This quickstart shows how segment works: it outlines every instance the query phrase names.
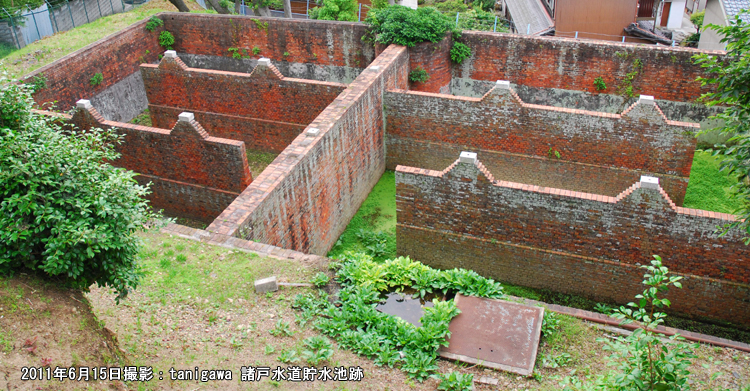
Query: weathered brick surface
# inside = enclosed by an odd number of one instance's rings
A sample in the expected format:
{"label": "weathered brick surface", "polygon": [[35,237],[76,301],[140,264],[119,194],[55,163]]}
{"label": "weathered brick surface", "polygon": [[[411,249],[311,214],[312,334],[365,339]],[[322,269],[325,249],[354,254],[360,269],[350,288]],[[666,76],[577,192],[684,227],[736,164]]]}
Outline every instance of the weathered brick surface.
{"label": "weathered brick surface", "polygon": [[[508,80],[514,83],[533,87],[554,88],[596,92],[592,81],[601,76],[609,88],[614,89],[625,85],[623,81],[628,73],[632,72],[635,60],[639,59],[644,66],[632,83],[636,94],[652,95],[656,98],[684,102],[693,100],[709,90],[695,80],[703,74],[700,67],[693,64],[692,56],[700,52],[694,49],[595,41],[582,41],[564,38],[534,37],[471,31],[463,33],[458,40],[472,48],[472,56],[453,69],[453,77],[492,81]],[[719,56],[724,52],[710,52]]]}
{"label": "weathered brick surface", "polygon": [[[280,121],[271,121],[240,116],[228,115],[197,111],[190,111],[195,115],[196,121],[203,125],[206,130],[211,136],[235,140],[244,141],[246,149],[277,152],[281,152],[305,129],[306,125],[289,123]],[[178,115],[185,110],[177,108],[153,105],[149,105],[149,113],[152,118],[156,118],[159,125],[169,129],[176,123]]]}
{"label": "weathered brick surface", "polygon": [[688,184],[688,177],[659,174],[636,170],[587,164],[549,157],[535,156],[467,147],[462,145],[407,138],[394,137],[386,133],[387,169],[394,169],[398,165],[417,167],[433,170],[440,170],[454,162],[456,157],[463,151],[470,150],[478,154],[479,158],[496,179],[539,186],[565,189],[601,195],[616,196],[640,179],[643,174],[659,177],[661,185],[677,205],[682,205]]}
{"label": "weathered brick surface", "polygon": [[[232,56],[228,48],[246,49],[247,54],[256,58],[264,57],[279,61],[364,68],[376,58],[372,44],[362,41],[367,26],[359,23],[352,23],[273,18],[263,18],[233,15],[217,15],[174,13],[164,13],[163,17],[166,29],[174,33],[175,39],[174,49],[179,53],[184,52],[203,55]],[[252,54],[252,49],[257,47],[261,52],[257,55]]]}
{"label": "weathered brick surface", "polygon": [[142,174],[135,178],[142,185],[150,184],[151,193],[147,197],[152,207],[157,210],[163,210],[166,215],[187,218],[209,224],[237,197],[238,193],[224,190]]}
{"label": "weathered brick surface", "polygon": [[[29,74],[26,80],[30,80],[35,76],[44,76],[47,80],[47,87],[34,94],[35,101],[40,105],[56,101],[56,108],[66,110],[74,107],[77,100],[90,98],[130,75],[139,71],[139,65],[144,62],[154,62],[163,50],[158,43],[158,38],[161,28],[149,33],[145,28],[146,20],[142,20],[116,33],[101,39]],[[96,86],[91,86],[90,79],[97,73],[102,73],[103,77],[102,83]]]}
{"label": "weathered brick surface", "polygon": [[488,276],[516,284],[578,294],[601,300],[626,302],[643,289],[641,283],[643,271],[636,266],[649,262],[653,254],[661,255],[670,270],[688,277],[684,289],[671,293],[675,311],[698,317],[721,319],[738,323],[750,323],[750,250],[735,232],[719,238],[714,232],[716,226],[732,221],[734,217],[726,214],[676,207],[662,189],[651,189],[637,183],[618,196],[613,197],[540,187],[495,180],[483,165],[457,162],[442,172],[399,166],[396,175],[398,252],[438,267],[468,267]]}
{"label": "weathered brick surface", "polygon": [[436,43],[428,42],[420,43],[409,49],[410,72],[420,67],[426,70],[429,75],[429,79],[425,82],[410,83],[410,89],[416,91],[440,93],[450,93],[451,71],[451,67],[450,50],[453,42],[450,33],[441,41]]}
{"label": "weathered brick surface", "polygon": [[[696,142],[691,132],[698,130],[698,125],[667,120],[657,106],[652,103],[637,103],[620,114],[601,113],[523,103],[513,91],[496,86],[481,98],[471,98],[406,91],[388,91],[385,96],[387,123],[387,138],[388,168],[403,164],[427,168],[441,168],[457,156],[456,150],[469,150],[479,153],[490,162],[491,172],[507,172],[512,176],[506,178],[546,186],[553,186],[561,182],[559,175],[566,175],[565,170],[533,171],[539,168],[555,168],[550,161],[550,149],[559,151],[560,159],[577,179],[568,183],[575,190],[592,191],[602,187],[610,189],[605,195],[624,190],[622,178],[615,175],[630,172],[629,178],[639,177],[641,173],[650,173],[664,177],[670,195],[681,205],[690,171]],[[522,155],[517,161],[508,154]],[[525,162],[536,163],[529,166],[520,165]]]}
{"label": "weathered brick surface", "polygon": [[[286,78],[273,66],[257,66],[250,74],[189,68],[178,58],[164,57],[158,65],[144,64],[141,68],[149,104],[156,109],[150,112],[154,126],[166,127],[175,120],[172,116],[160,115],[181,111],[200,112],[203,126],[207,128],[211,134],[232,135],[242,140],[252,140],[272,137],[276,131],[266,135],[256,133],[265,129],[255,126],[255,121],[236,129],[243,121],[226,116],[242,117],[277,122],[281,122],[279,132],[290,131],[289,124],[307,125],[319,114],[346,88],[345,84]],[[155,106],[173,109],[166,113]],[[288,140],[293,135],[285,134],[284,138]]]}
{"label": "weathered brick surface", "polygon": [[123,143],[117,146],[117,150],[122,156],[112,164],[140,173],[239,193],[247,187],[252,180],[248,165],[244,143],[240,141],[210,137],[197,121],[186,122],[180,121],[170,130],[104,120],[95,109],[90,109],[78,109],[72,118],[72,122],[80,129],[95,127],[106,129],[115,128],[124,136]]}
{"label": "weathered brick surface", "polygon": [[317,136],[299,135],[277,158],[207,229],[212,232],[242,237],[275,246],[313,254],[325,254],[332,246],[384,171],[385,163],[383,136],[382,95],[387,88],[406,88],[408,81],[408,53],[405,47],[391,46],[385,51],[329,106],[307,127],[320,129]]}
{"label": "weathered brick surface", "polygon": [[77,109],[70,120],[78,129],[103,128],[116,128],[124,137],[124,142],[115,147],[122,157],[112,162],[113,165],[135,171],[140,174],[136,179],[142,184],[152,182],[151,193],[148,197],[155,209],[163,209],[170,215],[194,219],[209,223],[225,209],[237,195],[249,185],[252,180],[248,165],[244,143],[240,141],[210,137],[197,121],[179,122],[170,130],[104,120],[96,109]]}

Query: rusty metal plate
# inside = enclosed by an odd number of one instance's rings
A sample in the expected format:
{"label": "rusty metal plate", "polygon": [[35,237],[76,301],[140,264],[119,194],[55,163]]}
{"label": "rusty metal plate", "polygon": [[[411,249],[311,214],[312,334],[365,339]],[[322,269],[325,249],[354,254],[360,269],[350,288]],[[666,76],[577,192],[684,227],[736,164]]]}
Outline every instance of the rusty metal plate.
{"label": "rusty metal plate", "polygon": [[462,312],[452,320],[449,327],[452,336],[448,339],[449,345],[440,349],[439,353],[441,357],[511,372],[527,376],[532,374],[537,354],[544,311],[543,307],[533,307],[501,300],[487,299],[457,294],[455,300],[457,306]]}

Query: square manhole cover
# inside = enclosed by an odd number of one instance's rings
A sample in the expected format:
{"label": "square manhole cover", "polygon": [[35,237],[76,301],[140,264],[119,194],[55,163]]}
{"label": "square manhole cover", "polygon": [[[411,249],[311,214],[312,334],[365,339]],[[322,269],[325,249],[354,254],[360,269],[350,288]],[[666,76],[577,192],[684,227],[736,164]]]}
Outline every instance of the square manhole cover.
{"label": "square manhole cover", "polygon": [[533,307],[501,300],[487,299],[457,294],[454,301],[461,313],[452,320],[449,327],[452,336],[448,339],[449,346],[440,348],[440,357],[484,366],[529,376],[533,371],[539,343],[544,310],[540,307]]}

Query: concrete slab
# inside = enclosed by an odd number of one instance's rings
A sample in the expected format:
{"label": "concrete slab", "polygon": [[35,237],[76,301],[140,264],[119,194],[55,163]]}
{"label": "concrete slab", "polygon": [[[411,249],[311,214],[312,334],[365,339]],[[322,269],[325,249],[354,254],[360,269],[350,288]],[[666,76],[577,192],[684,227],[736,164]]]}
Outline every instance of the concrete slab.
{"label": "concrete slab", "polygon": [[439,354],[445,358],[502,370],[528,376],[532,374],[537,354],[544,311],[543,307],[533,307],[501,300],[486,299],[457,294],[455,300],[457,306],[462,312],[452,320],[450,326],[451,336],[448,340],[449,345],[440,349]]}
{"label": "concrete slab", "polygon": [[274,292],[278,290],[278,286],[276,277],[272,276],[264,279],[255,280],[254,284],[256,293]]}

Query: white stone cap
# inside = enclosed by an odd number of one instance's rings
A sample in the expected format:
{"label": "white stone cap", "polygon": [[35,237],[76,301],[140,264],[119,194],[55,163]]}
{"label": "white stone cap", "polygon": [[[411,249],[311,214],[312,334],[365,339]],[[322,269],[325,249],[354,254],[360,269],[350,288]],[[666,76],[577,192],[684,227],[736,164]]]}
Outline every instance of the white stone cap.
{"label": "white stone cap", "polygon": [[472,152],[463,151],[460,155],[459,161],[462,163],[466,163],[475,164],[477,160],[477,154]]}
{"label": "white stone cap", "polygon": [[380,66],[373,66],[369,68],[370,70],[374,71],[378,71],[380,70]]}
{"label": "white stone cap", "polygon": [[306,130],[306,135],[310,137],[315,137],[319,135],[320,131],[318,128],[310,128]]}
{"label": "white stone cap", "polygon": [[644,95],[640,95],[639,98],[638,103],[651,103],[651,104],[655,103],[654,98],[654,96]]}
{"label": "white stone cap", "polygon": [[164,52],[164,57],[173,58],[177,58],[177,54],[176,51],[172,50],[168,50]]}
{"label": "white stone cap", "polygon": [[85,109],[87,110],[93,108],[92,104],[91,104],[90,100],[81,99],[76,102],[76,107],[79,109]]}
{"label": "white stone cap", "polygon": [[181,112],[178,117],[178,121],[185,122],[190,122],[194,120],[194,114],[189,112]]}
{"label": "white stone cap", "polygon": [[505,80],[499,80],[496,82],[496,86],[501,89],[504,89],[509,90],[511,86],[510,87],[510,82]]}
{"label": "white stone cap", "polygon": [[258,61],[258,66],[270,66],[271,64],[271,60],[268,58],[263,57],[265,58],[260,58]]}
{"label": "white stone cap", "polygon": [[659,186],[659,178],[655,177],[647,176],[643,175],[640,179],[641,187],[644,188],[657,189]]}

